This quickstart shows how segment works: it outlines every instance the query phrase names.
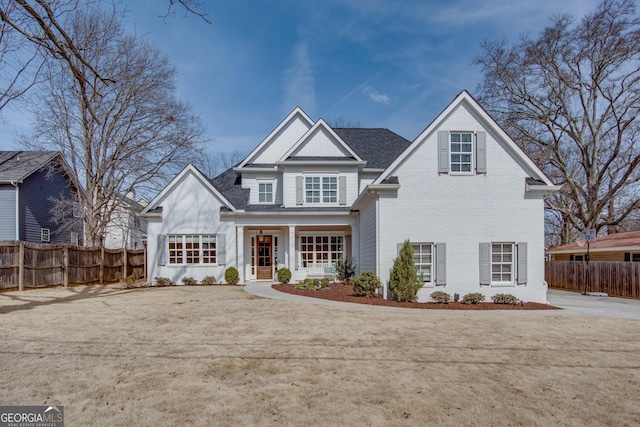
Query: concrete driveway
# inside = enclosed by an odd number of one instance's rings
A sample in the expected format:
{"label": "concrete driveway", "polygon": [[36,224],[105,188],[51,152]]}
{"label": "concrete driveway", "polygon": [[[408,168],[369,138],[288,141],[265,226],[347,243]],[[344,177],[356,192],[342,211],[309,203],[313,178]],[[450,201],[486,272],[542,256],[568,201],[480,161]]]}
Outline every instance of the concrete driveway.
{"label": "concrete driveway", "polygon": [[[548,289],[547,300],[551,305],[562,308],[563,310],[515,311],[508,311],[508,313],[578,316],[635,319],[640,319],[640,300],[610,297],[586,296],[576,292],[572,292],[555,289]],[[369,305],[334,301],[289,294],[276,291],[271,288],[271,283],[263,282],[248,282],[245,286],[245,291],[251,294],[265,298],[279,299],[293,301],[304,302],[333,307],[369,310],[398,311],[404,312],[411,311],[423,312],[423,310]],[[464,311],[469,315],[485,313],[485,311]]]}
{"label": "concrete driveway", "polygon": [[600,317],[634,319],[640,319],[640,300],[614,297],[584,296],[580,293],[554,289],[549,289],[547,295],[548,302],[552,305],[563,308],[562,312],[555,311],[552,313],[557,314],[577,316]]}

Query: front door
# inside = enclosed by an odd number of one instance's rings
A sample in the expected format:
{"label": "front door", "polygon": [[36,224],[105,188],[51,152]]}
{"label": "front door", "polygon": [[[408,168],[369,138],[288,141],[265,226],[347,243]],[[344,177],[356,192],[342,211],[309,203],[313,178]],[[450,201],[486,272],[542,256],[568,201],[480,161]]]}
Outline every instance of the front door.
{"label": "front door", "polygon": [[257,271],[257,279],[259,280],[263,279],[265,280],[273,278],[272,271],[272,236],[268,235],[264,235],[262,241],[258,240],[258,244]]}

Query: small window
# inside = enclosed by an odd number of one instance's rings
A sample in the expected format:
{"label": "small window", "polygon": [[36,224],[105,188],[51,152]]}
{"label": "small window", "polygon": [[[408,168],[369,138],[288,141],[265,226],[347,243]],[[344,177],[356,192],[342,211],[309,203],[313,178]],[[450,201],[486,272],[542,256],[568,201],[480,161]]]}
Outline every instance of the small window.
{"label": "small window", "polygon": [[74,202],[73,205],[73,217],[75,218],[79,218],[83,215],[81,215],[82,211],[81,208],[81,204],[78,202]]}
{"label": "small window", "polygon": [[492,243],[491,248],[491,283],[513,283],[514,279],[514,243]]}
{"label": "small window", "polygon": [[46,242],[50,242],[50,229],[46,228],[41,228],[41,241]]}
{"label": "small window", "polygon": [[454,132],[450,134],[450,160],[451,172],[456,173],[472,173],[473,144],[473,134],[470,132]]}
{"label": "small window", "polygon": [[258,182],[258,203],[273,203],[273,183],[269,182]]}
{"label": "small window", "polygon": [[79,244],[79,234],[76,232],[71,232],[70,235],[70,241],[71,245],[78,246]]}
{"label": "small window", "polygon": [[432,282],[433,253],[433,244],[429,243],[411,243],[414,253],[414,261],[419,277],[422,272],[424,283],[429,284]]}

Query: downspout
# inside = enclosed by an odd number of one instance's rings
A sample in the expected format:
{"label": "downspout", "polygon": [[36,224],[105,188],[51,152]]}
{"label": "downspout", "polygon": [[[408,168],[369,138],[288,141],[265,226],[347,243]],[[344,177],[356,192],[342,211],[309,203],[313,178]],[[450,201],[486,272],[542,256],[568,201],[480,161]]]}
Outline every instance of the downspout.
{"label": "downspout", "polygon": [[12,186],[14,186],[16,190],[15,197],[15,240],[20,240],[19,235],[19,186],[17,181],[10,181]]}
{"label": "downspout", "polygon": [[[379,193],[375,191],[376,228],[376,236],[375,240],[376,252],[376,271],[379,277],[381,274],[380,249],[380,212]],[[387,300],[388,292],[388,283],[384,283],[382,288],[383,292],[383,299]]]}

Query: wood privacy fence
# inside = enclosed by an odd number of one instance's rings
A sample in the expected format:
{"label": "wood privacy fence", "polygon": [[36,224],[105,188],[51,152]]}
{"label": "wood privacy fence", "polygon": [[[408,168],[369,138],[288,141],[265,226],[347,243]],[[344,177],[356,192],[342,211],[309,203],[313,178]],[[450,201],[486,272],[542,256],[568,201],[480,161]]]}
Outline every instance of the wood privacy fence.
{"label": "wood privacy fence", "polygon": [[35,244],[17,241],[0,241],[0,290],[12,288],[22,289],[74,284],[111,283],[120,281],[129,276],[137,279],[145,277],[146,271],[146,255],[144,249],[133,250],[125,249],[88,248],[63,245]]}
{"label": "wood privacy fence", "polygon": [[[640,298],[640,262],[615,262],[597,261],[588,263],[588,292],[604,292],[612,296]],[[545,278],[550,288],[584,291],[587,280],[587,263],[580,261],[545,261]]]}

